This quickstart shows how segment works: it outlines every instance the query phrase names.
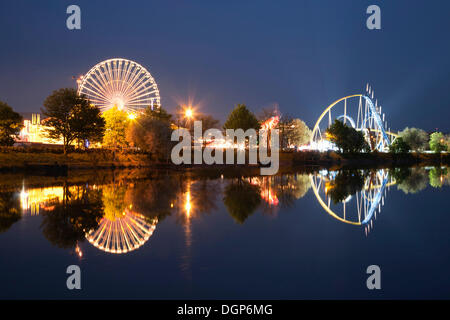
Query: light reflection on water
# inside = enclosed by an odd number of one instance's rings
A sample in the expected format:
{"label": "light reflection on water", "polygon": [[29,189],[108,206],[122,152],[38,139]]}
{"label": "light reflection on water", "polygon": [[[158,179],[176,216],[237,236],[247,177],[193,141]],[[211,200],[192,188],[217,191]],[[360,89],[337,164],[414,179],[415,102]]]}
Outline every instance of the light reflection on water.
{"label": "light reflection on water", "polygon": [[[19,192],[9,193],[9,198],[3,206],[4,212],[2,218],[8,220],[8,209],[12,218],[19,213],[32,216],[42,214],[44,218],[43,226],[50,225],[56,228],[59,222],[75,233],[83,234],[90,244],[107,253],[123,254],[138,249],[149,240],[158,223],[170,215],[175,215],[184,228],[187,249],[191,246],[191,222],[202,215],[213,213],[217,208],[217,203],[221,195],[229,214],[237,223],[242,224],[259,208],[264,214],[276,216],[281,207],[292,206],[308,192],[311,187],[318,202],[326,213],[340,222],[364,227],[366,235],[373,227],[373,221],[380,212],[391,187],[396,186],[406,194],[420,192],[429,185],[435,188],[440,188],[450,183],[450,175],[447,168],[406,168],[365,170],[361,169],[331,171],[324,169],[311,174],[299,173],[270,176],[236,177],[228,179],[201,179],[168,174],[156,180],[138,180],[131,183],[122,181],[106,184],[90,184],[26,188],[25,184]],[[66,248],[68,244],[64,234],[60,234],[61,240],[48,235],[49,240],[55,244]],[[76,248],[83,239],[75,237],[71,247]],[[15,209],[15,201],[18,197],[20,204]],[[82,223],[95,221],[93,225]],[[188,263],[184,263],[182,268],[187,268]]]}
{"label": "light reflection on water", "polygon": [[[159,221],[172,214],[184,227],[187,248],[191,246],[191,222],[204,214],[210,215],[217,210],[217,202],[222,197],[230,215],[237,223],[242,224],[257,208],[261,208],[264,213],[275,217],[281,206],[292,206],[296,200],[304,196],[310,187],[309,174],[292,174],[272,177],[236,177],[229,179],[206,179],[184,178],[177,175],[169,175],[157,180],[143,180],[130,183],[121,181],[102,185],[71,185],[31,188],[22,187],[19,193],[10,193],[12,200],[18,196],[22,215],[42,215],[44,230],[53,233],[46,225],[59,229],[56,224],[60,223],[79,234],[83,232],[86,239],[97,248],[108,253],[122,254],[138,249],[149,240]],[[64,234],[59,234],[62,238],[60,242],[52,236],[48,236],[49,240],[60,247],[69,246]],[[78,248],[78,243],[85,239],[75,237],[72,247]],[[95,227],[84,225],[83,220],[90,222],[95,221]],[[58,214],[52,214],[55,210]]]}
{"label": "light reflection on water", "polygon": [[95,182],[72,183],[70,178],[49,186],[29,185],[26,178],[14,185],[2,188],[0,194],[0,232],[6,234],[20,219],[41,219],[40,230],[49,243],[88,262],[96,257],[85,253],[89,246],[106,254],[122,256],[134,252],[151,248],[155,231],[170,217],[180,226],[184,240],[184,247],[179,260],[179,269],[190,283],[196,271],[193,261],[198,240],[194,234],[193,225],[219,213],[223,207],[236,226],[245,225],[251,216],[258,212],[264,216],[276,219],[283,213],[302,206],[302,198],[310,193],[318,206],[316,214],[325,215],[336,224],[344,223],[361,230],[367,237],[376,232],[375,221],[388,201],[393,188],[405,194],[416,194],[428,188],[445,189],[450,183],[450,174],[446,168],[397,168],[364,170],[360,169],[334,171],[330,170],[284,174],[274,176],[210,175],[183,174],[166,172],[148,178],[144,175],[137,178],[131,178],[127,175],[115,176]]}

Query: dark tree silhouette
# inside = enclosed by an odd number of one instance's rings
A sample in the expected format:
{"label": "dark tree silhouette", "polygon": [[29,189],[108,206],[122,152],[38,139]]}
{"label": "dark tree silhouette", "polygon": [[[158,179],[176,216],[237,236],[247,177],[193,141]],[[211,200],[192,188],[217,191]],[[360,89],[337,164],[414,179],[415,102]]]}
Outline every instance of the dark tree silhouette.
{"label": "dark tree silhouette", "polygon": [[21,219],[21,209],[19,199],[15,193],[11,192],[2,192],[0,195],[0,233],[7,231],[13,224]]}
{"label": "dark tree silhouette", "polygon": [[344,200],[349,196],[354,194],[362,189],[365,179],[365,175],[358,170],[340,170],[334,180],[327,184],[327,192],[328,196],[332,199],[335,204]]}
{"label": "dark tree silhouette", "polygon": [[164,176],[142,181],[136,181],[132,186],[128,186],[125,198],[128,203],[132,203],[133,207],[133,210],[143,215],[151,220],[157,218],[159,222],[171,213],[171,204],[175,204],[177,193],[179,193],[180,187],[181,185],[175,175],[164,175]]}
{"label": "dark tree silhouette", "polygon": [[408,153],[411,148],[401,137],[397,137],[389,146],[389,152],[394,153]]}
{"label": "dark tree silhouette", "polygon": [[14,140],[13,136],[17,136],[20,132],[21,128],[23,127],[22,120],[23,120],[21,115],[13,111],[13,110],[9,105],[5,103],[0,101],[0,145],[7,146],[11,146],[14,144]]}
{"label": "dark tree silhouette", "polygon": [[259,187],[251,184],[239,178],[237,183],[231,183],[225,188],[223,201],[229,213],[234,219],[234,220],[240,224],[243,224],[248,217],[257,209],[261,202],[260,191]]}
{"label": "dark tree silhouette", "polygon": [[371,149],[365,140],[363,133],[351,127],[336,119],[332,125],[326,130],[326,135],[327,139],[335,144],[344,153],[355,153],[363,151],[367,152]]}
{"label": "dark tree silhouette", "polygon": [[104,214],[100,190],[89,190],[84,187],[81,196],[71,194],[68,187],[64,185],[64,195],[62,201],[53,203],[52,210],[43,211],[43,218],[41,228],[45,237],[53,244],[61,248],[71,249],[75,247],[78,241],[84,241],[86,233],[93,229],[97,228],[100,221]]}
{"label": "dark tree silhouette", "polygon": [[232,111],[229,115],[224,125],[224,129],[242,129],[245,131],[249,129],[253,129],[258,130],[259,128],[259,123],[257,119],[253,113],[243,104],[238,104]]}
{"label": "dark tree silhouette", "polygon": [[409,174],[405,174],[403,178],[400,183],[397,183],[397,188],[402,191],[406,194],[410,193],[413,194],[419,192],[423,190],[427,187],[429,182],[429,178],[425,169],[423,168],[408,168]]}
{"label": "dark tree silhouette", "polygon": [[44,100],[44,108],[41,110],[46,119],[44,119],[45,123],[48,127],[47,132],[48,138],[56,140],[63,138],[64,154],[71,143],[77,140],[89,139],[95,141],[99,141],[103,136],[105,128],[105,120],[100,115],[99,109],[91,104],[84,96],[78,96],[77,92],[74,88],[57,89],[49,96]]}

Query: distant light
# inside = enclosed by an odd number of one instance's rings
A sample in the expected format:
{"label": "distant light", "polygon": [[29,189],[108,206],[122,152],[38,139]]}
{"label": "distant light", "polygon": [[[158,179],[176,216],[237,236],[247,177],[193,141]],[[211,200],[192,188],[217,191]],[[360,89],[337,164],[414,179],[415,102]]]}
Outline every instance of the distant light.
{"label": "distant light", "polygon": [[190,217],[191,207],[192,209],[191,202],[190,192],[188,191],[186,194],[186,201],[185,205],[186,215],[188,217]]}
{"label": "distant light", "polygon": [[137,118],[136,114],[132,113],[128,113],[128,116],[127,116],[129,120],[135,120]]}
{"label": "distant light", "polygon": [[270,130],[274,128],[278,125],[279,121],[279,116],[273,116],[261,124],[261,128],[265,130]]}
{"label": "distant light", "polygon": [[191,118],[193,115],[193,110],[190,108],[188,108],[187,110],[186,108],[185,115],[187,118]]}

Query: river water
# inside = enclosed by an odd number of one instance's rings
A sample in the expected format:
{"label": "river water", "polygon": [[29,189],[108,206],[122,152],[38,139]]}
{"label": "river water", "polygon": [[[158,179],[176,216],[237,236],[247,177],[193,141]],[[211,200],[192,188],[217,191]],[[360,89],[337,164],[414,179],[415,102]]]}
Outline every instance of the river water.
{"label": "river water", "polygon": [[[0,177],[0,298],[77,299],[111,298],[176,299],[371,299],[450,298],[450,226],[449,193],[450,173],[447,168],[420,168],[329,170],[313,170],[301,168],[271,177],[247,175],[236,171],[198,170],[188,172],[129,170],[85,172],[71,172],[68,177],[42,177],[6,174]],[[81,290],[67,290],[68,265],[79,265],[81,272]],[[379,265],[381,289],[369,290],[366,283],[368,277],[367,268],[372,265]]]}

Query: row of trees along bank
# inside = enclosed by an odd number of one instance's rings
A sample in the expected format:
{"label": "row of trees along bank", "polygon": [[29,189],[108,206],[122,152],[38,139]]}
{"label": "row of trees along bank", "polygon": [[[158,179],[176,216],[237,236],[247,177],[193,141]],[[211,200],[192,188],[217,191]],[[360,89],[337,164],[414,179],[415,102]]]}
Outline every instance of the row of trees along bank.
{"label": "row of trees along bank", "polygon": [[[192,122],[196,120],[202,121],[202,130],[219,127],[219,121],[210,115],[198,113],[188,118],[184,114],[183,108],[177,107],[174,115],[170,114],[160,106],[154,110],[149,107],[141,114],[131,114],[116,107],[111,108],[103,113],[86,98],[78,95],[74,88],[64,88],[55,91],[45,99],[41,111],[45,118],[43,122],[48,138],[62,141],[64,153],[71,147],[85,148],[85,142],[89,141],[91,145],[100,145],[104,148],[119,150],[132,148],[150,153],[160,160],[167,161],[173,144],[170,140],[171,133],[174,128],[184,127],[192,130]],[[400,132],[398,137],[391,146],[390,151],[394,153],[403,153],[411,151],[420,152],[431,150],[437,152],[448,150],[450,146],[450,136],[437,132],[429,134],[423,130],[415,128],[407,128]],[[370,147],[365,140],[362,133],[336,120],[326,131],[327,138],[345,153],[370,152]],[[279,112],[275,108],[261,110],[258,116],[252,112],[243,104],[238,104],[230,113],[222,129],[259,129],[262,123],[273,117],[278,116]],[[300,146],[308,143],[311,136],[311,131],[303,121],[283,114],[275,128],[280,132],[280,145],[283,150],[293,146]],[[14,145],[14,137],[19,134],[23,126],[23,118],[4,102],[0,102],[0,145]]]}

